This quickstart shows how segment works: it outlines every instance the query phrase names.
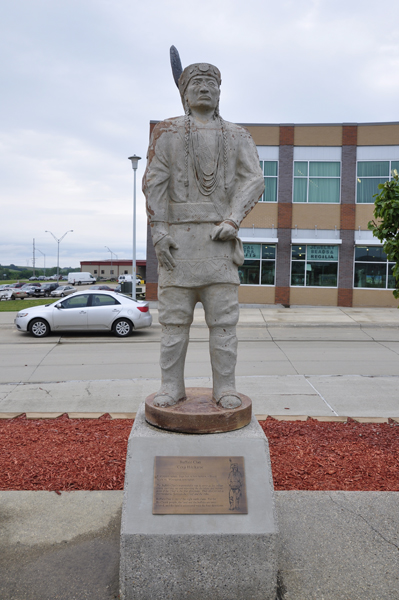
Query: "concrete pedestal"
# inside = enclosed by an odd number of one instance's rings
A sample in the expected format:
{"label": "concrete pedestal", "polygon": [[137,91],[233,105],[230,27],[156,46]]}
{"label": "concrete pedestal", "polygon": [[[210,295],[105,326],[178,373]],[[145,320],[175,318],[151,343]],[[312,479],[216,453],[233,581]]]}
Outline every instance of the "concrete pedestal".
{"label": "concrete pedestal", "polygon": [[[254,416],[249,425],[236,431],[207,435],[194,435],[168,432],[157,429],[145,422],[143,403],[136,418],[129,440],[126,469],[121,531],[120,584],[121,600],[258,600],[275,600],[277,581],[277,527],[270,462],[267,440]],[[196,515],[152,515],[154,456],[244,456],[248,514]]]}

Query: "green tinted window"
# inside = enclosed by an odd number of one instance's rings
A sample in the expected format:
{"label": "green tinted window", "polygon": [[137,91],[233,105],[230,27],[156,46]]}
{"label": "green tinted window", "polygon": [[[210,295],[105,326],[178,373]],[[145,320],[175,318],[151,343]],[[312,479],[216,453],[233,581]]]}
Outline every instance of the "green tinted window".
{"label": "green tinted window", "polygon": [[307,162],[303,162],[295,161],[294,164],[294,177],[307,177],[308,173],[308,164]]}
{"label": "green tinted window", "polygon": [[340,179],[330,179],[314,178],[309,180],[309,195],[308,202],[329,203],[339,203],[340,193]]}
{"label": "green tinted window", "polygon": [[328,245],[307,245],[307,261],[321,261],[328,261],[332,260],[337,261],[338,259],[338,246]]}
{"label": "green tinted window", "polygon": [[260,165],[263,171],[264,177],[265,189],[260,200],[262,202],[277,202],[277,185],[278,165],[278,161],[260,161]]}
{"label": "green tinted window", "polygon": [[292,245],[292,260],[305,260],[306,258],[306,246],[304,245]]}
{"label": "green tinted window", "polygon": [[337,287],[337,280],[338,262],[328,262],[324,263],[320,262],[308,262],[306,272],[306,286],[317,287]]}
{"label": "green tinted window", "polygon": [[260,278],[260,261],[249,260],[245,260],[244,264],[239,267],[239,273],[240,283],[243,284],[258,285]]}
{"label": "green tinted window", "polygon": [[328,287],[337,287],[338,265],[338,245],[292,245],[291,280],[291,286]]}
{"label": "green tinted window", "polygon": [[294,181],[294,187],[293,202],[300,202],[302,203],[307,202],[307,192],[308,182],[307,178],[295,178]]}
{"label": "green tinted window", "polygon": [[293,203],[311,202],[318,203],[339,203],[340,199],[340,162],[336,161],[294,161]]}
{"label": "green tinted window", "polygon": [[309,162],[309,177],[340,177],[340,162]]}
{"label": "green tinted window", "polygon": [[355,251],[355,261],[370,262],[387,262],[387,257],[382,247],[378,246],[356,246]]}
{"label": "green tinted window", "polygon": [[395,174],[399,174],[399,161],[391,161],[391,176],[392,178]]}
{"label": "green tinted window", "polygon": [[389,177],[389,161],[360,161],[357,165],[357,173],[358,177]]}
{"label": "green tinted window", "polygon": [[394,289],[396,286],[392,271],[395,263],[388,263],[386,254],[383,250],[382,246],[368,246],[355,246],[355,253],[354,278],[354,288]]}
{"label": "green tinted window", "polygon": [[304,261],[302,262],[292,262],[291,275],[291,286],[304,286],[305,280],[305,263]]}
{"label": "green tinted window", "polygon": [[256,259],[260,258],[260,244],[251,244],[245,243],[243,244],[244,252],[244,258],[247,259]]}
{"label": "green tinted window", "polygon": [[274,285],[275,281],[275,260],[276,248],[275,244],[244,243],[244,264],[238,268],[240,283],[246,285]]}
{"label": "green tinted window", "polygon": [[277,178],[272,178],[267,177],[269,178],[264,178],[265,188],[265,190],[263,196],[263,201],[270,202],[276,202],[277,200]]}
{"label": "green tinted window", "polygon": [[379,184],[385,183],[386,179],[384,178],[361,178],[357,177],[357,203],[374,203],[375,200],[373,196],[379,193]]}
{"label": "green tinted window", "polygon": [[354,283],[355,287],[366,288],[386,288],[387,265],[379,263],[374,264],[372,263],[355,263]]}
{"label": "green tinted window", "polygon": [[262,259],[274,259],[275,257],[275,245],[268,245],[262,244]]}
{"label": "green tinted window", "polygon": [[264,176],[277,176],[277,161],[264,161],[263,164],[263,168]]}

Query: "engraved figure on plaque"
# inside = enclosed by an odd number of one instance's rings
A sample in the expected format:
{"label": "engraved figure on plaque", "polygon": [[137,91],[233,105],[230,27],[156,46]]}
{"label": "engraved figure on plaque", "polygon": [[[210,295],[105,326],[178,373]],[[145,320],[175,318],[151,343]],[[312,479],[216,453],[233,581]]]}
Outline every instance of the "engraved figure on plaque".
{"label": "engraved figure on plaque", "polygon": [[229,497],[230,511],[239,510],[240,508],[241,489],[243,484],[243,478],[242,474],[238,469],[238,464],[234,462],[235,463],[231,463],[230,472],[228,478],[229,488]]}

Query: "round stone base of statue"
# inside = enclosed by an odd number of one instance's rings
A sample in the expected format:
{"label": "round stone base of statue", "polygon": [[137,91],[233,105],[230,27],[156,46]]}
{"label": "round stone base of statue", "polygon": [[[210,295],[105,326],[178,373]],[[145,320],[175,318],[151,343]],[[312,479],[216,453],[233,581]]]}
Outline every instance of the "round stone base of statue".
{"label": "round stone base of statue", "polygon": [[145,417],[148,423],[159,428],[182,433],[204,434],[226,432],[239,429],[250,423],[252,414],[252,403],[250,398],[243,394],[237,393],[242,402],[241,406],[233,409],[226,409],[217,404],[212,395],[212,388],[186,388],[187,399],[177,402],[174,406],[162,407],[155,406],[153,402],[156,394],[152,394],[145,399]]}

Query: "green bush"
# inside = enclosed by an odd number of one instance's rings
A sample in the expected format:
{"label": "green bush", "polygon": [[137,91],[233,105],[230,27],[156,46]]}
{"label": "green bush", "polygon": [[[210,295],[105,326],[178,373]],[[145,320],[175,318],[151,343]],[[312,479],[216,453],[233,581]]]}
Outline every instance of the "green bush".
{"label": "green bush", "polygon": [[396,288],[393,292],[394,298],[399,298],[399,176],[396,170],[393,179],[377,186],[381,191],[375,195],[374,219],[368,223],[368,228],[372,231],[374,236],[382,242],[384,251],[389,261],[395,263],[393,273]]}

